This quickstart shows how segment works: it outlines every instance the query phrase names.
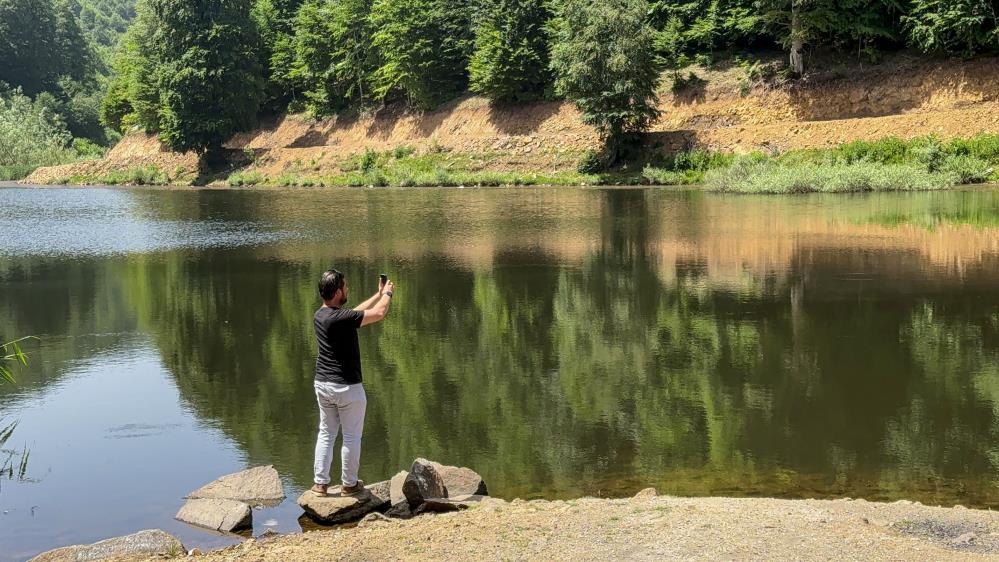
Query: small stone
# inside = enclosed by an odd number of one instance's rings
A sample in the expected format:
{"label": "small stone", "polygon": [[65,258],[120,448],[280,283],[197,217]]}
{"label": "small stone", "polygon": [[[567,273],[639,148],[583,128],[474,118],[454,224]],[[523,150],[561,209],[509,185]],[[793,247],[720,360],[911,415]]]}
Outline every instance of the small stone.
{"label": "small stone", "polygon": [[189,499],[174,517],[178,520],[195,525],[223,532],[230,532],[250,527],[252,526],[252,511],[248,505],[239,501],[223,499]]}
{"label": "small stone", "polygon": [[372,512],[363,517],[357,526],[361,528],[372,526],[376,524],[390,522],[389,518],[382,514],[377,512]]}
{"label": "small stone", "polygon": [[199,556],[203,555],[201,550],[197,548],[193,548],[188,552],[188,556]]}

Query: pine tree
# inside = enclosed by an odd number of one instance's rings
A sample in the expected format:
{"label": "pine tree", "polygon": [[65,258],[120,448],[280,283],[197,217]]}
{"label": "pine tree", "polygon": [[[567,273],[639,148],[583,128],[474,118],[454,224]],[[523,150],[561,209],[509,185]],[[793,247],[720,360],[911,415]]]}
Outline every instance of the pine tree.
{"label": "pine tree", "polygon": [[304,87],[308,107],[315,115],[328,115],[359,101],[370,95],[372,89],[370,82],[377,63],[376,52],[373,46],[369,19],[370,11],[370,0],[343,0],[333,3],[322,0],[309,0],[299,9],[294,28],[294,46],[295,58],[293,75]]}
{"label": "pine tree", "polygon": [[157,46],[156,72],[160,98],[159,121],[160,138],[173,150],[206,152],[221,148],[223,142],[236,132],[253,127],[263,93],[263,81],[258,57],[259,39],[255,25],[250,16],[250,0],[150,0],[158,22],[152,38]]}
{"label": "pine tree", "polygon": [[467,85],[467,67],[472,45],[470,13],[466,0],[375,0],[371,15],[371,21],[374,29],[373,42],[380,53],[381,65],[374,74],[376,97],[383,98],[397,90],[405,94],[413,105],[427,109],[460,93]]}
{"label": "pine tree", "polygon": [[476,30],[475,50],[469,66],[470,89],[494,100],[510,102],[537,99],[543,96],[551,80],[547,39],[544,26],[551,16],[543,0],[497,0],[485,8],[485,13]]}
{"label": "pine tree", "polygon": [[654,32],[646,22],[648,7],[646,0],[566,0],[556,19],[551,65],[556,77],[555,84],[557,93],[575,102],[582,112],[584,121],[595,126],[606,142],[611,163],[616,157],[620,142],[625,135],[645,131],[659,115],[656,103],[659,80],[659,69],[653,47]]}

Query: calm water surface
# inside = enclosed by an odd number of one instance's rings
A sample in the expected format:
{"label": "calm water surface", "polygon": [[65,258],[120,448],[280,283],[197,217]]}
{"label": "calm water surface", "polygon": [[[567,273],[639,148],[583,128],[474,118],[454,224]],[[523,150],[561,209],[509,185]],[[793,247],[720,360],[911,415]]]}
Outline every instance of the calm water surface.
{"label": "calm water surface", "polygon": [[933,503],[999,508],[999,194],[987,191],[850,196],[734,197],[686,191],[565,189],[269,191],[21,189],[0,189],[0,340],[31,334],[41,339],[26,346],[32,361],[15,386],[0,386],[0,427],[18,423],[0,458],[30,450],[26,474],[0,477],[0,560],[23,560],[43,550],[156,527],[178,534],[189,548],[234,542],[172,520],[186,493],[224,473],[270,463],[282,474],[289,501],[255,514],[255,532],[300,530],[294,498],[310,484],[317,413],[313,393],[315,281],[329,265],[347,272],[355,303],[374,291],[380,271],[398,280],[397,296],[387,322],[361,331],[368,408],[361,475],[368,483],[388,478],[418,455],[478,469],[495,495],[506,497],[624,496],[648,485],[676,495],[904,498]]}

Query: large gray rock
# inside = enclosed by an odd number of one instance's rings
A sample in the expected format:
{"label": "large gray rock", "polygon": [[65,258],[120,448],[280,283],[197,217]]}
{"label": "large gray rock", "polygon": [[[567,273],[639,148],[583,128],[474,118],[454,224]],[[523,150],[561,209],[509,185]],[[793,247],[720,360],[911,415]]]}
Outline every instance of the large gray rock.
{"label": "large gray rock", "polygon": [[437,463],[433,463],[435,468],[442,478],[447,489],[449,498],[459,495],[489,495],[485,482],[479,474],[469,468],[443,465]]}
{"label": "large gray rock", "polygon": [[248,505],[239,501],[224,499],[189,499],[174,517],[178,520],[195,525],[223,532],[230,532],[252,527],[252,511]]}
{"label": "large gray rock", "polygon": [[395,506],[395,505],[406,500],[403,490],[403,485],[410,472],[407,471],[401,471],[391,478],[390,483],[390,497],[391,505]]}
{"label": "large gray rock", "polygon": [[390,481],[387,480],[366,486],[366,489],[371,493],[373,501],[376,503],[375,510],[380,512],[389,508],[391,504]]}
{"label": "large gray rock", "polygon": [[260,466],[223,476],[216,480],[190,493],[187,499],[224,499],[240,501],[254,505],[275,505],[281,502],[285,497],[281,480],[276,470],[271,466]]}
{"label": "large gray rock", "polygon": [[28,562],[73,562],[96,561],[118,556],[163,555],[176,556],[186,553],[186,549],[179,539],[159,529],[141,531],[130,535],[108,539],[89,545],[78,545],[65,547],[45,552],[33,558]]}
{"label": "large gray rock", "polygon": [[403,484],[403,493],[411,508],[415,509],[428,498],[446,498],[449,492],[435,466],[439,464],[418,457],[413,463],[409,472]]}
{"label": "large gray rock", "polygon": [[367,486],[363,492],[350,496],[339,496],[339,487],[331,488],[327,497],[319,497],[307,490],[298,499],[298,504],[312,520],[328,525],[346,523],[355,521],[374,511],[381,511],[388,507],[389,501],[389,484],[387,481]]}

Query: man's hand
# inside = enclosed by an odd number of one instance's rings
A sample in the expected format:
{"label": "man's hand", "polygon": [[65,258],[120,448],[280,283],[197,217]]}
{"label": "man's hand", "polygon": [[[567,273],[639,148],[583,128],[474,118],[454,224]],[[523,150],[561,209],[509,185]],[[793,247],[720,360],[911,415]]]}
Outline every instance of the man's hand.
{"label": "man's hand", "polygon": [[388,312],[391,300],[392,300],[390,293],[394,291],[394,283],[389,279],[381,289],[380,295],[376,295],[378,300],[372,307],[364,311],[364,316],[362,320],[361,326],[365,326],[382,320]]}
{"label": "man's hand", "polygon": [[384,288],[385,284],[387,281],[387,279],[384,283],[381,278],[379,278],[378,293],[380,295],[384,292]]}

